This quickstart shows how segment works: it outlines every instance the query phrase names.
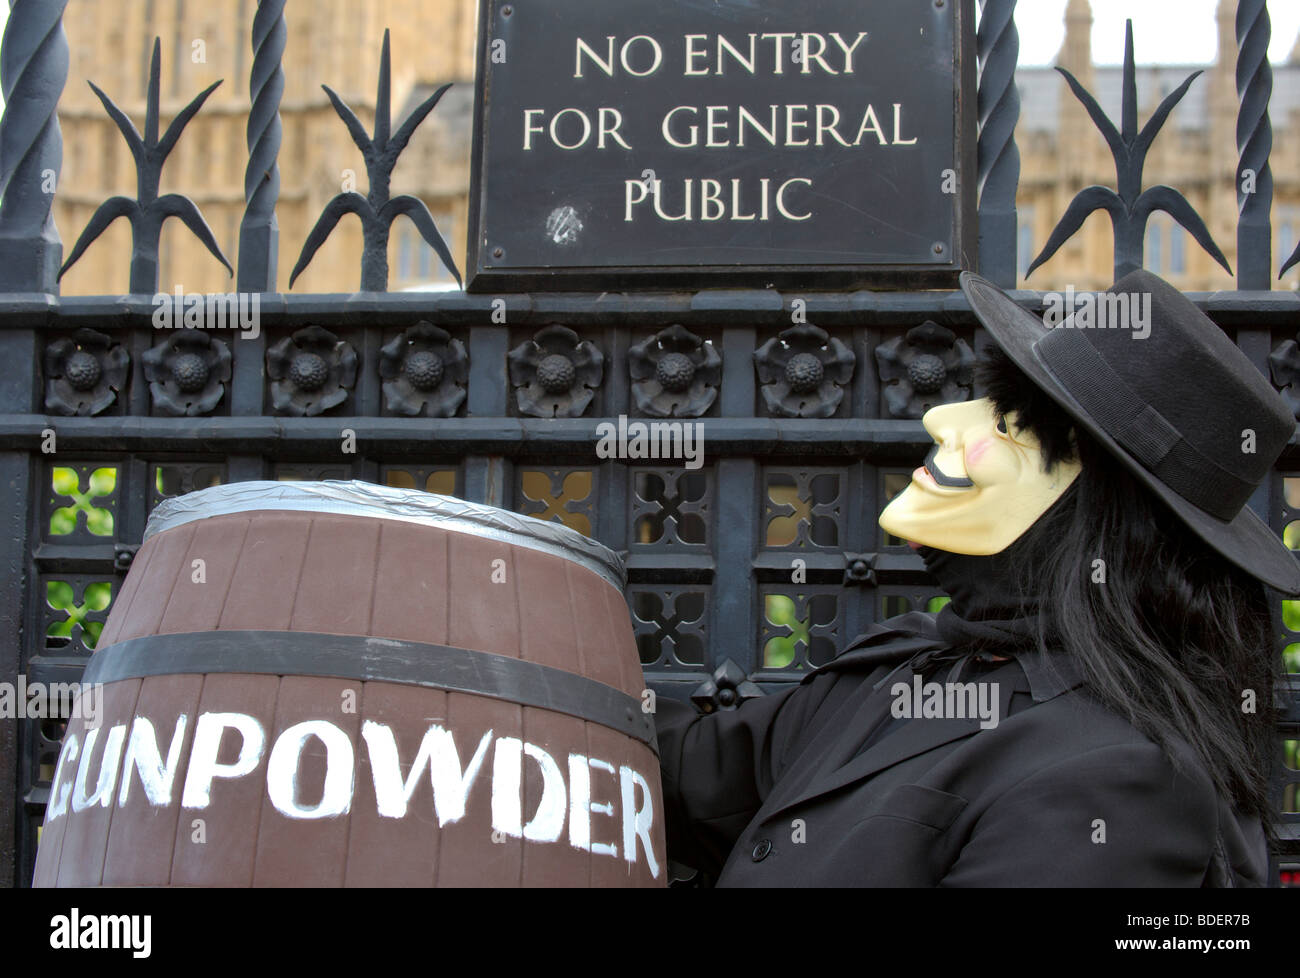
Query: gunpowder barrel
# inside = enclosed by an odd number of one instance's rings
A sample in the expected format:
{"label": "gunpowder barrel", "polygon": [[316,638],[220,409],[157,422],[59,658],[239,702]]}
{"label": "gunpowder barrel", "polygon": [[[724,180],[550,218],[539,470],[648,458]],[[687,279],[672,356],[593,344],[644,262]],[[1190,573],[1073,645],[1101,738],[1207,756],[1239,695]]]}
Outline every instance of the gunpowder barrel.
{"label": "gunpowder barrel", "polygon": [[655,740],[617,554],[563,526],[443,496],[354,482],[249,483],[210,488],[165,502],[156,509],[83,678],[82,710],[68,725],[53,778],[33,881],[36,886],[552,886],[664,886],[666,874],[663,812]]}

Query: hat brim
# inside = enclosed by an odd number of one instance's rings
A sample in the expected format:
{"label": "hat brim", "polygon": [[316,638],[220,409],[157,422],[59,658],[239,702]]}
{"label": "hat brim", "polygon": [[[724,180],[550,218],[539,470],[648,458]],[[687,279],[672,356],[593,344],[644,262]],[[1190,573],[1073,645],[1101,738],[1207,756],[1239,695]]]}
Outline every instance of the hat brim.
{"label": "hat brim", "polygon": [[1118,444],[1056,380],[1035,351],[1035,344],[1049,329],[1040,318],[1026,311],[997,286],[974,273],[964,272],[960,278],[961,287],[979,320],[1001,348],[1036,386],[1053,398],[1075,421],[1105,448],[1207,544],[1238,567],[1287,596],[1300,595],[1300,566],[1295,555],[1247,505],[1232,520],[1225,521],[1206,513],[1173,491]]}

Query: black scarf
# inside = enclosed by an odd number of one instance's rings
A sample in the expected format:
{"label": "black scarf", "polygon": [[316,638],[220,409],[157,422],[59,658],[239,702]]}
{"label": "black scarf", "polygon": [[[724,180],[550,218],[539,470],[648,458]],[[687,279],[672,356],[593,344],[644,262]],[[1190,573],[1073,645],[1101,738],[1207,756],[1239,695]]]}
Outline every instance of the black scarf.
{"label": "black scarf", "polygon": [[1038,576],[1034,569],[1042,558],[1043,550],[1034,527],[1002,553],[989,556],[976,556],[954,553],[923,546],[918,551],[932,577],[952,601],[937,614],[936,627],[950,647],[993,653],[1036,647],[1038,642],[1039,597],[1031,589]]}

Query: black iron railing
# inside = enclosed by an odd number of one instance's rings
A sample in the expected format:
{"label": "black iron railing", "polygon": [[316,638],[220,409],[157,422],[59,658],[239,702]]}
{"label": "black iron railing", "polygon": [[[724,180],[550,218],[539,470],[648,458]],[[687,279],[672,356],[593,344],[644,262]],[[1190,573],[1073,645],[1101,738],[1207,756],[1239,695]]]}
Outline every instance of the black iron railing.
{"label": "black iron railing", "polygon": [[[0,63],[6,109],[0,131],[0,517],[7,542],[0,577],[0,681],[73,681],[79,676],[139,542],[149,512],[162,498],[218,483],[257,479],[349,478],[428,489],[566,522],[627,555],[628,595],[647,680],[660,693],[725,709],[796,678],[877,619],[935,602],[918,558],[877,526],[876,516],[931,443],[918,419],[933,402],[972,395],[969,356],[983,336],[962,294],[730,290],[494,295],[386,294],[378,271],[382,234],[366,235],[367,292],[327,295],[279,294],[275,255],[285,2],[260,1],[252,32],[248,168],[233,307],[199,296],[205,315],[226,314],[226,328],[160,328],[157,271],[142,235],[131,258],[131,295],[59,298],[57,277],[64,258],[40,175],[61,165],[56,111],[69,59],[58,1],[14,0]],[[1267,291],[1274,273],[1270,245],[1268,17],[1264,0],[1242,0],[1238,10],[1241,173],[1254,171],[1255,191],[1241,199],[1236,291],[1192,296],[1300,409],[1300,294]],[[1014,0],[984,0],[979,34],[980,270],[1006,288],[1015,287],[1017,157]],[[61,731],[56,722],[0,723],[0,880],[26,885]],[[671,424],[704,437],[698,468],[680,458],[608,457],[601,425]],[[1300,514],[1300,454],[1294,442],[1252,504],[1280,535]],[[1300,739],[1300,691],[1293,675],[1279,737],[1276,790],[1293,811],[1300,773],[1283,765],[1281,742]],[[1280,866],[1300,863],[1300,814],[1286,814]],[[1281,648],[1300,641],[1279,607]],[[249,314],[256,301],[256,330],[240,325],[240,296]],[[155,111],[142,142],[158,138]],[[1041,293],[1017,295],[1038,310]]]}

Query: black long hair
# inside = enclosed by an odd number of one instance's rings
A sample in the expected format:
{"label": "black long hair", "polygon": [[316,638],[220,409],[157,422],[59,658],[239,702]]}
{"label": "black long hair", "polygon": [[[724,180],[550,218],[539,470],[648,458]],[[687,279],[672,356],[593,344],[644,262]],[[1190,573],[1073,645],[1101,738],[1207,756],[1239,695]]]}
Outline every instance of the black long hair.
{"label": "black long hair", "polygon": [[[1270,759],[1275,749],[1273,688],[1281,665],[1271,635],[1269,596],[1266,586],[1214,551],[1091,436],[1075,427],[1069,415],[1027,379],[999,348],[986,348],[976,374],[999,413],[1016,412],[1018,428],[1031,431],[1042,445],[1045,467],[1077,458],[1081,475],[1032,529],[1045,542],[1024,592],[1040,595],[1039,636],[1077,659],[1091,693],[1162,747],[1173,763],[1182,764],[1177,746],[1181,740],[1210,775],[1220,795],[1244,812],[1258,815],[1272,838],[1272,813],[1268,797]],[[1243,710],[1244,693],[1254,691],[1254,713]]]}

